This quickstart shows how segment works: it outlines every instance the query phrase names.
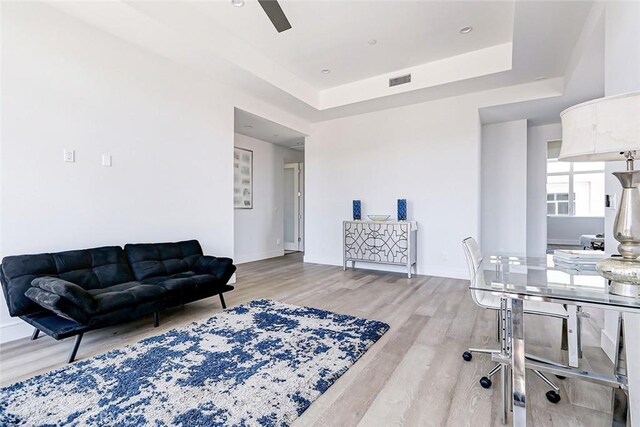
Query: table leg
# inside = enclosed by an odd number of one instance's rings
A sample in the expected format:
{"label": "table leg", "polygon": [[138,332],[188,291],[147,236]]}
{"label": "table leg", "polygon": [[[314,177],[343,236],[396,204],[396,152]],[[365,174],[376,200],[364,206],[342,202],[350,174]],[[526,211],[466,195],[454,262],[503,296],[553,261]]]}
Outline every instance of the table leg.
{"label": "table leg", "polygon": [[[625,426],[627,423],[628,403],[625,391],[619,388],[614,388],[612,394],[612,426]],[[617,332],[618,342],[614,356],[614,373],[625,375],[626,373],[625,349],[624,336],[624,326],[623,317],[621,314],[618,318]]]}
{"label": "table leg", "polygon": [[[509,356],[509,352],[508,341],[509,337],[506,329],[507,327],[507,302],[505,298],[501,298],[500,301],[501,305],[498,314],[498,335],[501,347],[501,356],[505,357],[505,358]],[[508,365],[502,363],[501,371],[502,411],[502,425],[507,423],[508,412],[510,411],[509,398],[509,376],[510,374]]]}
{"label": "table leg", "polygon": [[508,392],[509,394],[509,372],[508,365],[504,364],[501,367],[501,378],[502,400],[502,424],[507,424],[507,417],[509,409]]}
{"label": "table leg", "polygon": [[524,328],[524,320],[523,301],[509,297],[508,304],[510,308],[511,340],[512,393],[513,411],[513,426],[526,426],[527,417],[526,412],[526,376],[525,353]]}
{"label": "table leg", "polygon": [[578,314],[578,307],[574,305],[567,305],[566,308],[568,312],[567,326],[568,350],[568,354],[569,366],[577,368],[579,366],[580,348],[580,334],[579,327],[580,329]]}
{"label": "table leg", "polygon": [[640,334],[637,333],[640,328],[640,314],[625,313],[622,315],[624,319],[623,323],[624,327],[626,368],[628,383],[628,388],[627,392],[628,396],[629,415],[630,419],[629,425],[640,425]]}
{"label": "table leg", "polygon": [[[507,347],[507,334],[505,328],[507,321],[507,300],[504,298],[500,298],[500,309],[495,312],[499,315],[496,321],[498,324],[497,339],[500,346],[500,355],[503,357],[509,357],[509,353]],[[502,392],[502,424],[507,424],[507,416],[509,412],[509,371],[506,364],[503,363],[500,369],[500,389]]]}

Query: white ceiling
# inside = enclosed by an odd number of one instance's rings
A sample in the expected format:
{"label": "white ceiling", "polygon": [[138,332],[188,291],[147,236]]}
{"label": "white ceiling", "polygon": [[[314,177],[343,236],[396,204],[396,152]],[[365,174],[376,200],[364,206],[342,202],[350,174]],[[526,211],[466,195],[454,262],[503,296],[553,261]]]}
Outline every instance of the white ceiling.
{"label": "white ceiling", "polygon": [[[233,7],[228,0],[193,4],[195,8],[210,17],[212,25],[221,26],[316,88],[323,89],[340,85],[500,44],[510,42],[513,34],[513,1],[280,1],[281,6],[292,25],[292,29],[278,34],[256,0],[246,0],[244,7]],[[466,35],[460,34],[459,29],[472,25],[473,31]],[[322,74],[321,69],[331,69],[331,74]],[[367,43],[372,39],[378,41],[374,46]]]}
{"label": "white ceiling", "polygon": [[234,131],[240,134],[258,139],[289,148],[300,150],[304,150],[305,135],[299,132],[253,114],[237,108],[234,111]]}
{"label": "white ceiling", "polygon": [[[483,123],[496,123],[527,118],[529,126],[533,126],[560,122],[560,112],[569,107],[585,101],[604,96],[604,53],[605,29],[603,16],[592,12],[589,17],[592,21],[587,21],[581,32],[578,42],[573,51],[575,63],[569,64],[565,73],[564,92],[559,96],[489,107],[480,110],[480,116]],[[571,56],[571,52],[562,53],[567,58]]]}
{"label": "white ceiling", "polygon": [[[277,34],[256,0],[246,0],[243,8],[234,7],[229,0],[197,1],[128,1],[112,0],[103,2],[53,2],[53,6],[118,37],[213,77],[218,83],[239,87],[248,94],[310,121],[323,120],[499,87],[529,83],[540,77],[551,80],[567,73],[570,58],[593,3],[589,1],[529,1],[525,0],[497,2],[473,1],[415,1],[393,0],[280,1],[294,28]],[[394,88],[388,88],[388,77],[408,70],[412,72],[412,83]],[[471,34],[461,35],[458,29],[468,25],[475,27]],[[326,76],[319,72],[325,67],[333,71]],[[368,45],[367,40],[377,38],[378,44]]]}

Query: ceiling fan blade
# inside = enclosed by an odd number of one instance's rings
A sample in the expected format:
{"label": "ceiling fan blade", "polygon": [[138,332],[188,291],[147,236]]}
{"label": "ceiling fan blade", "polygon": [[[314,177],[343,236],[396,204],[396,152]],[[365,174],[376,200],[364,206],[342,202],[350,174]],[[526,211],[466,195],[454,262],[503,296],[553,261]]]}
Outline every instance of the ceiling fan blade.
{"label": "ceiling fan blade", "polygon": [[276,0],[257,0],[267,15],[278,32],[280,33],[289,29],[292,27],[279,4]]}

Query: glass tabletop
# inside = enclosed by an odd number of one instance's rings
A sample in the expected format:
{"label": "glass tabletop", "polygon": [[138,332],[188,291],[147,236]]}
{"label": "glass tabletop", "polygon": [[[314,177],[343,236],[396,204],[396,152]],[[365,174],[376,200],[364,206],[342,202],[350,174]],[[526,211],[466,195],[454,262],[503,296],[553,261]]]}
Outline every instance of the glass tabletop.
{"label": "glass tabletop", "polygon": [[606,310],[607,306],[623,311],[640,311],[640,299],[609,294],[607,280],[596,273],[595,269],[582,267],[568,268],[554,265],[552,256],[542,257],[534,257],[501,254],[485,257],[473,278],[470,289],[477,291],[490,292],[497,295],[511,295],[523,299],[530,299],[582,305],[600,306]]}

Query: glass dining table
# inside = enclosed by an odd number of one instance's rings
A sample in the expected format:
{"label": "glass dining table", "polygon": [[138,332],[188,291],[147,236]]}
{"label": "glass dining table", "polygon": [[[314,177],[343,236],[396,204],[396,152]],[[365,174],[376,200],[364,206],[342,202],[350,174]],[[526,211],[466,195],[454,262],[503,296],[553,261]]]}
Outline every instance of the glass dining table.
{"label": "glass dining table", "polygon": [[[504,314],[507,326],[501,353],[493,355],[493,360],[507,366],[511,372],[511,395],[509,400],[505,387],[503,398],[511,401],[513,426],[526,426],[526,390],[525,369],[530,368],[561,376],[597,382],[613,388],[612,405],[612,425],[625,425],[629,416],[633,419],[640,420],[640,410],[634,403],[638,397],[634,393],[631,406],[628,397],[631,392],[639,394],[640,390],[629,390],[624,345],[624,319],[630,317],[634,322],[640,318],[640,299],[609,294],[607,281],[592,268],[584,267],[567,267],[555,265],[551,256],[537,257],[502,254],[484,257],[472,280],[470,289],[490,293],[503,299]],[[605,375],[579,369],[575,352],[569,355],[573,362],[566,365],[543,360],[531,360],[525,357],[524,311],[523,303],[526,299],[564,304],[570,315],[569,328],[578,329],[576,313],[582,306],[616,311],[625,315],[619,315],[618,328],[619,341],[614,363],[614,375]],[[503,404],[503,422],[507,419],[506,414],[507,410]]]}

